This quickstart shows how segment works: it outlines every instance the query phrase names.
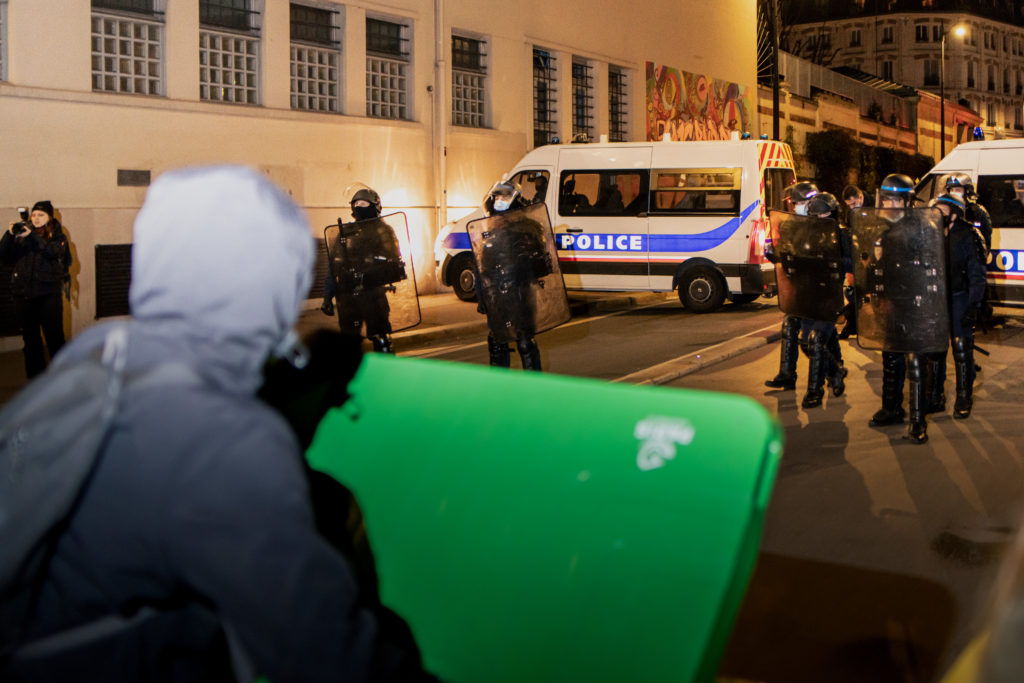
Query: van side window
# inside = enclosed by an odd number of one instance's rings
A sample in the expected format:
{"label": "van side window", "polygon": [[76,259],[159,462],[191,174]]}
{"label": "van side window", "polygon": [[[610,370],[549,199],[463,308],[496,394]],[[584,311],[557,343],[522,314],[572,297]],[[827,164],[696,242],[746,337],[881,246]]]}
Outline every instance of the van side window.
{"label": "van side window", "polygon": [[915,196],[918,202],[923,203],[927,203],[940,194],[944,193],[944,188],[938,188],[938,179],[946,174],[929,174],[919,183],[915,189]]}
{"label": "van side window", "polygon": [[634,170],[606,170],[598,171],[563,171],[560,179],[558,209],[561,216],[585,215],[590,216],[634,216],[647,210],[648,184],[648,173]]}
{"label": "van side window", "polygon": [[1002,175],[980,176],[978,180],[978,202],[988,210],[994,228],[1005,228],[1024,227],[1024,175],[1017,174],[1013,175]]}
{"label": "van side window", "polygon": [[738,215],[740,208],[740,169],[723,168],[719,169],[687,169],[657,170],[653,171],[654,180],[653,195],[650,211],[653,214],[689,214]]}
{"label": "van side window", "polygon": [[795,181],[795,174],[793,170],[782,168],[767,168],[764,172],[766,211],[776,210],[781,211],[788,210],[784,198],[785,193],[785,189]]}
{"label": "van side window", "polygon": [[545,201],[550,177],[549,171],[541,170],[528,170],[517,173],[510,179],[519,184],[522,191],[523,198],[530,204],[539,203]]}

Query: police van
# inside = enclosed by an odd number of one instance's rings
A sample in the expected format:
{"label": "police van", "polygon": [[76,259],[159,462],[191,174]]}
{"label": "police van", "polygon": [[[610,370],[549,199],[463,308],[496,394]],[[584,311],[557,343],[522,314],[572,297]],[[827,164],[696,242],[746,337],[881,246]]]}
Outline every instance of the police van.
{"label": "police van", "polygon": [[[783,189],[795,180],[793,156],[788,144],[773,141],[736,139],[727,141],[687,142],[590,143],[540,146],[525,155],[505,177],[519,183],[528,202],[546,202],[555,238],[559,262],[567,289],[590,291],[677,291],[681,302],[691,312],[715,311],[726,298],[741,304],[776,292],[774,270],[763,254],[768,209],[783,209]],[[483,214],[481,209],[443,228],[434,246],[440,280],[464,300],[474,299],[473,261],[466,225]]]}
{"label": "police van", "polygon": [[944,192],[944,188],[938,186],[939,179],[952,172],[968,173],[974,182],[979,202],[989,211],[993,227],[992,244],[987,276],[990,298],[1003,303],[1024,304],[1024,139],[1008,139],[962,143],[955,148],[930,171],[917,187],[918,198],[926,201]]}

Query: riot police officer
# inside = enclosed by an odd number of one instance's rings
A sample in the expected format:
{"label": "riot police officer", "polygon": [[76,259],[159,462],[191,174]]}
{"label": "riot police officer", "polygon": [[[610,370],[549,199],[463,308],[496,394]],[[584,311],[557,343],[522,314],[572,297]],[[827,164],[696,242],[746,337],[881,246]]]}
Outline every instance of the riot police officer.
{"label": "riot police officer", "polygon": [[[802,401],[802,407],[807,408],[821,405],[824,394],[824,385],[827,380],[835,397],[844,394],[847,371],[843,362],[835,322],[800,318],[801,347],[810,360],[807,392]],[[848,234],[839,222],[839,204],[833,194],[821,191],[807,202],[807,214],[834,221],[841,257],[844,286],[851,286],[853,281],[852,250]]]}
{"label": "riot police officer", "polygon": [[[797,376],[796,366],[800,348],[798,344],[801,325],[800,317],[786,315],[783,321],[781,329],[780,356],[779,370],[776,376],[764,382],[765,386],[778,389],[791,390],[795,389]],[[785,199],[789,209],[797,215],[808,215],[807,204],[819,191],[816,185],[809,181],[799,181],[785,188]],[[776,259],[772,244],[766,244],[765,256],[774,263]]]}
{"label": "riot police officer", "polygon": [[[974,225],[965,219],[967,208],[959,196],[949,193],[936,198],[935,206],[944,214],[947,246],[947,271],[950,314],[950,333],[956,378],[956,401],[954,407],[954,417],[961,420],[969,417],[973,403],[973,384],[975,377],[973,350],[974,335],[973,328],[983,301],[985,288],[984,237]],[[944,352],[936,361],[936,383],[941,387],[945,379],[946,357]]]}
{"label": "riot police officer", "polygon": [[[903,407],[903,392],[907,371],[907,359],[905,353],[882,350],[883,366],[882,407],[873,416],[869,424],[874,427],[902,423],[907,415]],[[915,196],[914,182],[905,174],[890,174],[884,178],[879,190],[879,201],[883,209],[893,209],[912,208]]]}
{"label": "riot police officer", "polygon": [[[491,366],[510,367],[511,350],[508,342],[502,341],[512,332],[524,370],[542,371],[539,348],[534,337],[536,333],[536,313],[532,293],[532,286],[553,271],[550,255],[545,248],[545,231],[540,223],[515,211],[529,206],[516,182],[500,181],[491,188],[484,202],[484,210],[493,223],[488,228],[478,250],[474,247],[478,309],[487,316],[489,362]],[[512,222],[492,221],[507,214]]]}
{"label": "riot police officer", "polygon": [[978,197],[973,182],[968,174],[960,172],[955,172],[946,176],[944,185],[946,193],[956,196],[966,205],[963,219],[972,224],[977,228],[984,240],[986,249],[990,250],[993,227],[990,216],[986,208],[977,201]]}
{"label": "riot police officer", "polygon": [[392,328],[389,318],[390,308],[387,296],[387,286],[406,277],[398,240],[392,227],[380,218],[382,206],[379,194],[367,186],[359,186],[352,195],[349,203],[354,221],[342,224],[339,219],[339,234],[335,245],[330,245],[339,326],[343,334],[361,337],[364,324],[366,337],[370,340],[376,352],[394,353],[391,337]]}

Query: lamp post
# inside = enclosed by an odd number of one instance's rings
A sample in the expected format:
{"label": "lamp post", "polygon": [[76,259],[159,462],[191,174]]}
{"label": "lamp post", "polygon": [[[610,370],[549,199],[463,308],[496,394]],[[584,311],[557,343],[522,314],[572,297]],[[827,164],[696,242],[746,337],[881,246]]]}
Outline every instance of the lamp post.
{"label": "lamp post", "polygon": [[[945,47],[946,36],[948,31],[943,30],[940,42],[940,152],[940,159],[945,157],[945,104],[944,81],[944,69]],[[963,26],[956,26],[952,30],[957,37],[963,37],[966,31]]]}

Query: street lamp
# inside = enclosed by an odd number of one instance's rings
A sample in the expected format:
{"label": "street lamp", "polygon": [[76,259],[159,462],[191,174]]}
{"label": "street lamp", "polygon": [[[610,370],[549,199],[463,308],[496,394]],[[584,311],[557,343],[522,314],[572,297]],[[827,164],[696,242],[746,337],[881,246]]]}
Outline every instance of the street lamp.
{"label": "street lamp", "polygon": [[[948,31],[943,31],[941,36],[940,47],[940,159],[945,158],[945,105],[944,82],[944,68],[945,42]],[[955,36],[962,38],[966,32],[965,26],[959,25],[952,29]]]}

